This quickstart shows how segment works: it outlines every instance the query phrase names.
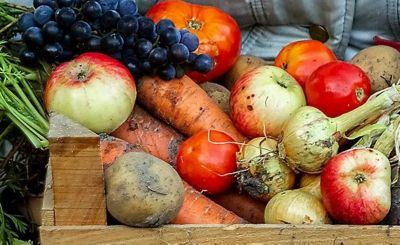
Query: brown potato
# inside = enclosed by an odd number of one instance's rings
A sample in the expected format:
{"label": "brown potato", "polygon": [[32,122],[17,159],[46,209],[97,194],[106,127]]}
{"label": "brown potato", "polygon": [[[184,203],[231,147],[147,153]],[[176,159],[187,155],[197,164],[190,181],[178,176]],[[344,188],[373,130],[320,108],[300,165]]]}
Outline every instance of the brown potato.
{"label": "brown potato", "polygon": [[358,66],[366,73],[369,78],[371,82],[372,93],[379,91],[388,87],[397,82],[400,78],[400,52],[393,48],[388,46],[381,45],[377,45],[366,48],[362,50],[356,55],[352,58],[351,63]]}
{"label": "brown potato", "polygon": [[213,101],[217,103],[217,104],[221,109],[223,111],[228,114],[229,114],[229,104],[230,92],[228,89],[221,85],[216,83],[209,82],[205,82],[205,83],[200,84],[200,86],[208,95]]}
{"label": "brown potato", "polygon": [[184,193],[184,188],[183,183],[177,172],[167,163],[149,154],[140,152],[131,152],[125,154],[120,157],[109,167],[105,171],[106,196],[107,208],[111,215],[120,222],[126,225],[138,227],[156,227],[170,222],[178,213],[183,203]]}
{"label": "brown potato", "polygon": [[231,69],[225,74],[223,82],[223,85],[230,90],[235,82],[241,75],[254,68],[256,68],[267,64],[270,63],[258,57],[249,55],[241,55]]}

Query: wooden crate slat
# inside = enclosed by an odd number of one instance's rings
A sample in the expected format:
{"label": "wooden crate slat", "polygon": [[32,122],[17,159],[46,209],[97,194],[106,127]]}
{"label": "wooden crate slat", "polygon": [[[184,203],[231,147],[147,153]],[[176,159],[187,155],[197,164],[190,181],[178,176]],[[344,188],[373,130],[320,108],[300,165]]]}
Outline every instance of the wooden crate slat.
{"label": "wooden crate slat", "polygon": [[50,161],[52,165],[52,180],[54,207],[55,225],[101,225],[106,224],[106,213],[103,170],[99,149],[100,139],[98,135],[83,127],[69,119],[59,114],[52,114],[50,117],[50,128],[48,137],[50,144]]}
{"label": "wooden crate slat", "polygon": [[147,229],[132,228],[124,226],[76,226],[54,227],[41,227],[40,231],[43,244],[66,244],[70,243],[89,244],[174,244],[178,243],[183,244],[232,244],[255,243],[304,244],[366,244],[390,243],[397,244],[400,242],[400,227],[382,226],[358,226],[336,225],[313,226],[307,225],[232,225],[228,226],[220,225],[169,225],[164,227]]}
{"label": "wooden crate slat", "polygon": [[52,178],[52,172],[51,165],[50,162],[47,166],[45,185],[43,196],[42,206],[41,213],[41,225],[46,226],[51,226],[55,225],[54,208],[53,191],[52,187],[53,183]]}

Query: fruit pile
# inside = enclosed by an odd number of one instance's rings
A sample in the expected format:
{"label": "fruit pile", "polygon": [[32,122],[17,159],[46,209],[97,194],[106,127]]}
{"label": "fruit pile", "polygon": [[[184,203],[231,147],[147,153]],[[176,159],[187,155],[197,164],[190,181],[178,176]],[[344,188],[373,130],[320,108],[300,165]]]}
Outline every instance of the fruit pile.
{"label": "fruit pile", "polygon": [[21,15],[18,22],[26,48],[20,52],[20,59],[26,64],[35,64],[41,57],[51,62],[71,60],[76,54],[90,51],[101,52],[109,55],[123,62],[135,77],[139,77],[143,75],[159,75],[162,79],[167,80],[183,76],[187,70],[193,70],[202,73],[208,73],[213,67],[213,60],[209,55],[195,53],[199,45],[198,37],[185,29],[178,29],[171,20],[163,19],[156,24],[152,19],[139,15],[135,0],[33,0],[34,11]]}

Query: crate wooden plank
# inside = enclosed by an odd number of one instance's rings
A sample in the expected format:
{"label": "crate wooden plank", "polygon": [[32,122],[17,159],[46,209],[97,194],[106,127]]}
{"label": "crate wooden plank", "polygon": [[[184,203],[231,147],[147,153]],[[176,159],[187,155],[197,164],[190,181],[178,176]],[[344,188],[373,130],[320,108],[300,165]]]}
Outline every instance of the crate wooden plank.
{"label": "crate wooden plank", "polygon": [[311,226],[309,225],[232,225],[228,226],[220,225],[169,225],[164,227],[147,229],[132,228],[124,226],[76,226],[54,227],[46,226],[40,228],[40,232],[42,244],[113,244],[217,244],[269,243],[290,244],[393,244],[398,244],[400,241],[400,227],[386,226],[358,226],[336,225]]}
{"label": "crate wooden plank", "polygon": [[98,135],[67,118],[58,114],[52,114],[50,117],[50,128],[48,137],[50,144],[50,161],[52,165],[52,183],[54,206],[54,225],[102,225],[106,224],[106,213],[104,187],[103,166],[102,166],[99,147],[100,143],[100,139]]}
{"label": "crate wooden plank", "polygon": [[41,225],[46,226],[52,226],[55,224],[54,209],[53,191],[52,187],[53,183],[52,178],[52,171],[50,161],[47,167],[45,187],[44,189],[42,205],[41,214]]}

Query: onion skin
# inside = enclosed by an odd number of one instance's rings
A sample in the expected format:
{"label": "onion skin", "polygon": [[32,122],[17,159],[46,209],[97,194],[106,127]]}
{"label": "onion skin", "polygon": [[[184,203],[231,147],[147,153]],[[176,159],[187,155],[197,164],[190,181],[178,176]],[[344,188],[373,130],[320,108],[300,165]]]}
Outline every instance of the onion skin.
{"label": "onion skin", "polygon": [[395,101],[400,101],[400,95],[396,88],[392,88],[369,101],[352,111],[335,118],[329,118],[322,112],[314,107],[306,106],[300,108],[284,124],[278,145],[279,156],[284,159],[294,169],[307,173],[313,174],[320,173],[323,167],[330,158],[338,153],[339,146],[338,142],[345,133],[350,129],[358,125],[370,117],[380,113],[384,110],[389,108],[393,105]]}
{"label": "onion skin", "polygon": [[321,201],[313,195],[300,189],[290,190],[279,193],[272,198],[268,203],[265,209],[264,218],[266,224],[330,224],[331,222],[327,212]]}
{"label": "onion skin", "polygon": [[[236,175],[239,188],[245,190],[251,196],[259,200],[267,202],[269,200],[275,195],[280,192],[293,188],[295,181],[295,173],[278,158],[276,150],[277,142],[271,138],[259,137],[253,139],[242,146],[240,150],[237,154],[237,158],[238,174]],[[248,170],[246,171],[239,171],[241,170]]]}
{"label": "onion skin", "polygon": [[336,222],[346,224],[356,224],[360,225],[377,224],[385,218],[389,211],[391,204],[391,169],[389,161],[386,156],[374,149],[362,148],[356,148],[341,153],[329,160],[321,174],[321,190],[322,200],[329,213]]}
{"label": "onion skin", "polygon": [[230,103],[230,112],[232,120],[239,131],[250,138],[260,137],[265,136],[278,137],[286,120],[293,115],[298,108],[306,105],[305,96],[301,87],[294,78],[290,76],[287,72],[280,68],[266,65],[251,70],[238,78],[231,90]]}
{"label": "onion skin", "polygon": [[44,98],[45,106],[48,112],[57,112],[70,118],[96,133],[108,133],[119,127],[129,116],[134,106],[136,99],[136,87],[135,82],[130,72],[123,64],[112,58],[106,55],[98,53],[84,53],[73,60],[64,63],[58,66],[51,74],[46,85]]}
{"label": "onion skin", "polygon": [[319,199],[321,199],[320,182],[320,175],[303,174],[300,179],[299,185],[300,189],[310,193],[311,194],[315,196]]}

